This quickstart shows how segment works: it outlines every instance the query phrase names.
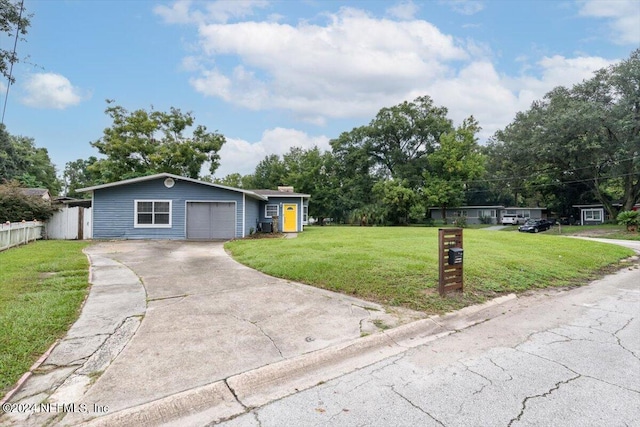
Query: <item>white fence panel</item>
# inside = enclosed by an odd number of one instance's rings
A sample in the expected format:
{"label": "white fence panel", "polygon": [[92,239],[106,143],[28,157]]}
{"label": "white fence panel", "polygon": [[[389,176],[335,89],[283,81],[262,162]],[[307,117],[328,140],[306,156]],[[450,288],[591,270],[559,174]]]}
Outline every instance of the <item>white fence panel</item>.
{"label": "white fence panel", "polygon": [[47,238],[50,239],[77,240],[78,236],[80,207],[65,207],[55,213],[47,222],[46,230]]}
{"label": "white fence panel", "polygon": [[84,210],[83,235],[83,239],[92,239],[92,208],[85,208]]}
{"label": "white fence panel", "polygon": [[46,223],[46,237],[49,239],[73,240],[92,239],[92,208],[72,207],[65,206],[54,214]]}
{"label": "white fence panel", "polygon": [[23,222],[8,223],[10,222],[0,224],[0,251],[7,249],[11,247],[37,240],[42,238],[42,232],[44,227],[44,223],[40,221],[25,221]]}

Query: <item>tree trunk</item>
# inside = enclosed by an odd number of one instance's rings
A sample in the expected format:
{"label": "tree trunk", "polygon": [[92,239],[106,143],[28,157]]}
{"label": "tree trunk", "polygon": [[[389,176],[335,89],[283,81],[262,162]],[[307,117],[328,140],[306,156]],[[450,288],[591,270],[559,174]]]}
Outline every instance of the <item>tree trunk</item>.
{"label": "tree trunk", "polygon": [[443,224],[447,225],[446,210],[446,206],[441,206],[441,209]]}

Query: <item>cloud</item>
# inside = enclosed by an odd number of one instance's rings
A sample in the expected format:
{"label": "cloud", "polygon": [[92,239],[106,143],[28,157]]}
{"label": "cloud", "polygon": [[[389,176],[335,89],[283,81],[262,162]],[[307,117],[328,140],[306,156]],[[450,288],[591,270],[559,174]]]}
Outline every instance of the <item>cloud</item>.
{"label": "cloud", "polygon": [[[431,95],[437,105],[447,106],[450,116],[457,124],[473,113],[483,128],[481,139],[485,139],[511,122],[517,112],[528,109],[531,103],[558,85],[570,86],[592,76],[592,72],[613,62],[599,57],[579,56],[572,57],[552,56],[537,58],[521,55],[511,61],[523,71],[516,75],[500,74],[495,67],[494,54],[489,46],[472,39],[454,39],[427,21],[419,19],[399,20],[375,17],[365,11],[343,7],[336,13],[322,14],[326,21],[310,23],[305,21],[294,24],[270,21],[248,21],[226,24],[206,22],[197,24],[201,52],[184,60],[183,66],[193,74],[189,82],[195,90],[205,96],[221,99],[229,104],[255,111],[285,111],[298,121],[323,126],[335,119],[357,119],[362,123],[368,122],[380,109],[424,95]],[[229,170],[241,168],[247,158],[252,157],[252,167],[243,169],[248,173],[274,146],[268,143],[271,130],[258,142],[231,140],[223,150],[235,149],[223,159],[223,166],[238,159]],[[295,136],[304,141],[306,134]]]}
{"label": "cloud", "polygon": [[447,5],[455,12],[465,15],[472,15],[477,13],[484,9],[484,6],[483,2],[475,0],[444,0],[440,2]]}
{"label": "cloud", "polygon": [[54,109],[65,109],[72,106],[77,105],[90,95],[84,93],[78,88],[73,86],[67,78],[59,74],[51,73],[38,73],[30,76],[25,82],[24,87],[26,94],[22,99],[22,103],[28,106],[37,108]]}
{"label": "cloud", "polygon": [[495,69],[493,64],[485,60],[471,62],[460,70],[456,76],[444,78],[431,83],[426,89],[437,104],[448,106],[450,117],[458,124],[471,114],[478,120],[483,128],[479,139],[485,140],[512,121],[518,111],[528,110],[534,100],[542,99],[545,94],[557,86],[569,87],[593,76],[594,71],[608,66],[615,62],[596,57],[587,57],[567,58],[560,56],[543,58],[528,69],[528,73],[513,77],[499,74]]}
{"label": "cloud", "polygon": [[241,18],[253,15],[255,8],[264,8],[268,6],[268,1],[264,0],[248,0],[220,1],[208,2],[205,6],[204,11],[198,10],[191,10],[192,0],[177,0],[171,6],[161,5],[154,7],[153,11],[162,18],[166,23],[175,24],[200,23],[209,22],[226,23],[232,19],[237,18]]}
{"label": "cloud", "polygon": [[228,138],[220,152],[221,164],[216,172],[215,177],[223,177],[232,173],[239,173],[243,175],[254,173],[256,165],[267,156],[273,154],[282,155],[288,152],[291,147],[300,147],[308,149],[316,146],[322,150],[330,150],[329,138],[325,136],[317,136],[313,137],[299,130],[282,128],[274,128],[263,132],[261,140],[253,143],[239,139]]}
{"label": "cloud", "polygon": [[323,26],[304,23],[293,25],[271,22],[244,22],[232,24],[208,24],[199,26],[200,43],[204,54],[213,58],[234,58],[239,62],[234,66],[225,68],[219,60],[215,68],[206,70],[191,79],[192,86],[204,95],[218,98],[249,109],[281,109],[293,111],[299,119],[312,122],[322,122],[328,118],[343,117],[359,117],[376,111],[383,106],[403,100],[405,94],[412,90],[416,82],[433,79],[449,71],[448,62],[465,60],[468,56],[464,48],[456,44],[453,37],[443,34],[434,25],[422,20],[400,21],[375,18],[360,10],[344,8],[337,13],[328,15],[328,20]]}
{"label": "cloud", "polygon": [[389,16],[399,19],[404,20],[410,20],[414,18],[419,9],[416,4],[409,0],[410,1],[403,1],[387,9],[386,12]]}
{"label": "cloud", "polygon": [[611,30],[611,38],[614,43],[623,45],[628,44],[640,45],[640,3],[636,0],[584,0],[578,2],[581,6],[579,13],[582,16],[606,19]]}

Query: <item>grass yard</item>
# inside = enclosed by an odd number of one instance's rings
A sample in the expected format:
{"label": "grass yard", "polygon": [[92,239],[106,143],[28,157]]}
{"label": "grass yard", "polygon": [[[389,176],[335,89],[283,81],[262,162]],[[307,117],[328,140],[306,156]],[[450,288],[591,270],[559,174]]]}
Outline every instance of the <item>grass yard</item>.
{"label": "grass yard", "polygon": [[89,243],[70,241],[55,241],[39,241],[23,246],[0,252],[0,397],[5,395],[13,385],[50,346],[58,338],[64,335],[70,326],[77,318],[88,288],[88,261],[82,250]]}
{"label": "grass yard", "polygon": [[509,233],[481,230],[465,229],[463,238],[465,254],[464,269],[465,291],[463,295],[454,293],[443,299],[437,294],[438,268],[438,228],[420,227],[309,227],[295,239],[253,239],[232,241],[225,245],[237,261],[274,276],[288,279],[394,306],[401,306],[430,313],[440,313],[483,301],[502,293],[525,291],[530,289],[580,284],[600,273],[606,267],[634,254],[631,250],[613,245],[554,236],[545,234]]}

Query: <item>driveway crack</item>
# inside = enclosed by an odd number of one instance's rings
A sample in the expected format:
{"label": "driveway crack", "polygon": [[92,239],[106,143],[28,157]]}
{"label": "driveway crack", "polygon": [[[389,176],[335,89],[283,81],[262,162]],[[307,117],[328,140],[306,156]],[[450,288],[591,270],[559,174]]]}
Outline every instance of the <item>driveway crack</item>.
{"label": "driveway crack", "polygon": [[627,327],[634,319],[635,318],[630,318],[624,325],[612,334],[617,341],[617,344],[623,349],[631,354],[635,358],[640,360],[640,357],[634,352],[623,345],[619,337],[618,338],[618,333],[619,333]]}

